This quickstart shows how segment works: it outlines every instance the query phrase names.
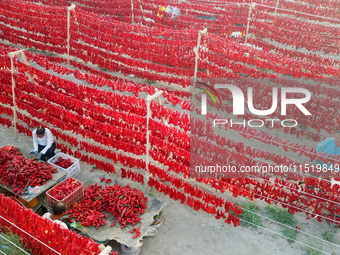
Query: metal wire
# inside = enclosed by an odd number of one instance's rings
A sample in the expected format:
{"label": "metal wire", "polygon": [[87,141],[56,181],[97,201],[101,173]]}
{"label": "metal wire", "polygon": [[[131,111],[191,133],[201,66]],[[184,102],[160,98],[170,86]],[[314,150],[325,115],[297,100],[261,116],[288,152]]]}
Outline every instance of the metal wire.
{"label": "metal wire", "polygon": [[38,239],[31,235],[27,232],[17,226],[13,223],[8,220],[2,216],[0,214],[0,218],[4,219],[4,220],[12,225],[23,232],[37,241],[50,249],[56,253],[60,255],[62,255],[62,254],[56,251],[55,250],[44,243],[42,242]]}
{"label": "metal wire", "polygon": [[29,255],[31,254],[29,253],[28,253],[24,250],[9,240],[0,234],[0,237],[6,240],[10,243],[16,247],[20,250]]}
{"label": "metal wire", "polygon": [[338,19],[330,18],[322,16],[310,14],[302,12],[292,10],[281,8],[277,8],[274,6],[269,6],[261,4],[256,3],[256,5],[264,7],[266,7],[274,9],[286,11],[291,12],[296,14],[297,13],[309,16],[321,18],[335,21],[340,22],[340,20]]}
{"label": "metal wire", "polygon": [[239,220],[247,223],[253,225],[270,232],[278,235],[285,238],[301,244],[313,249],[314,249],[325,254],[331,255],[333,255],[327,252],[325,252],[316,248],[304,243],[293,239],[285,236],[281,234],[274,231],[270,230],[266,228],[255,224],[242,219]]}
{"label": "metal wire", "polygon": [[338,245],[334,243],[328,242],[330,241],[325,240],[313,235],[303,231],[290,226],[274,220],[260,214],[258,214],[249,210],[242,208],[242,211],[246,211],[258,216],[266,219],[276,223],[279,225],[285,226],[286,227],[292,229],[309,236],[322,241],[335,246],[340,248],[340,245]]}
{"label": "metal wire", "polygon": [[[332,203],[339,205],[340,205],[340,203],[336,202],[337,201],[332,201],[328,199],[318,196],[317,195],[308,193],[309,192],[300,191],[297,189],[295,189],[291,187],[278,183],[273,182],[273,181],[268,180],[266,181],[276,185],[281,185],[279,186],[285,187],[298,192],[302,193],[302,194],[310,196],[321,199],[326,201]],[[265,179],[259,176],[253,175],[252,175],[248,173],[247,175],[252,176],[254,179],[254,177],[263,179],[264,181]]]}

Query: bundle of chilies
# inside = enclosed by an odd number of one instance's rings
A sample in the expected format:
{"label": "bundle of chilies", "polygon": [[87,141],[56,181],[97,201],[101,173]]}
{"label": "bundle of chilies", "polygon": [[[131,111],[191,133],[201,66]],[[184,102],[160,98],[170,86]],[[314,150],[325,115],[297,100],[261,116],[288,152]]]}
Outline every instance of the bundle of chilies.
{"label": "bundle of chilies", "polygon": [[12,146],[6,146],[0,149],[0,183],[3,185],[8,186],[12,185],[12,189],[16,196],[20,195],[24,189],[30,186],[40,186],[45,184],[48,180],[52,179],[52,173],[59,172],[50,165],[46,163],[42,163],[23,157],[21,152],[16,148]]}
{"label": "bundle of chilies", "polygon": [[[337,37],[339,33],[337,29],[333,27],[317,24],[312,24],[308,21],[300,21],[294,18],[284,17],[277,17],[262,11],[254,10],[254,14],[255,18],[252,22],[250,32],[262,38],[268,38],[287,45],[296,46],[297,49],[301,48],[305,48],[311,51],[321,51],[327,54],[332,52],[337,54],[340,52],[337,48]],[[267,20],[264,23],[263,20]],[[307,36],[308,40],[305,40]]]}
{"label": "bundle of chilies", "polygon": [[[134,225],[140,222],[141,218],[139,215],[145,213],[147,206],[148,198],[140,191],[136,189],[132,189],[129,185],[125,187],[116,184],[112,186],[107,186],[103,189],[101,185],[94,184],[96,185],[90,185],[85,189],[84,198],[81,202],[72,204],[74,205],[67,212],[71,214],[69,218],[70,222],[73,222],[72,218],[83,223],[80,223],[85,226],[93,226],[97,228],[106,224],[106,221],[102,218],[108,218],[103,212],[104,210],[109,213],[111,213],[120,224],[121,228],[125,228],[128,223]],[[113,222],[110,227],[113,227],[117,222]]]}
{"label": "bundle of chilies", "polygon": [[72,159],[65,159],[61,157],[59,157],[57,161],[53,163],[56,165],[61,167],[65,169],[67,169],[74,164],[73,163],[71,160]]}
{"label": "bundle of chilies", "polygon": [[[62,254],[76,254],[91,255],[100,253],[99,245],[88,238],[83,236],[79,236],[76,232],[66,229],[57,224],[56,224],[49,220],[43,218],[30,209],[28,209],[20,205],[15,201],[1,194],[0,195],[0,215],[7,220],[0,219],[1,226],[9,228],[12,233],[19,235],[24,245],[24,247],[32,250],[32,254],[52,254],[56,251]],[[117,255],[117,253],[113,253],[110,255]],[[9,222],[15,223],[15,226]],[[73,245],[64,245],[68,243]]]}
{"label": "bundle of chilies", "polygon": [[62,200],[71,194],[77,189],[83,185],[78,181],[72,178],[67,178],[66,180],[59,184],[49,191],[48,190],[49,195],[56,199],[57,200]]}

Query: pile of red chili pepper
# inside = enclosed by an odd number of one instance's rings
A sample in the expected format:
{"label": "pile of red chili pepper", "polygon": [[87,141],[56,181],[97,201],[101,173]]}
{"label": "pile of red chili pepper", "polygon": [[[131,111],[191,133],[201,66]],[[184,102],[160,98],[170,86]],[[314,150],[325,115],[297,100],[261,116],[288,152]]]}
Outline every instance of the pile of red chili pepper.
{"label": "pile of red chili pepper", "polygon": [[58,200],[61,200],[68,196],[80,186],[83,184],[76,180],[75,180],[72,178],[68,178],[68,179],[58,185],[48,192],[54,198]]}
{"label": "pile of red chili pepper", "polygon": [[29,186],[40,186],[46,184],[47,180],[52,179],[52,174],[58,171],[47,163],[42,163],[23,157],[21,152],[16,148],[12,146],[6,146],[0,149],[0,183],[3,185],[10,186],[12,183],[12,188],[16,196],[21,194],[24,189]]}
{"label": "pile of red chili pepper", "polygon": [[[83,223],[80,223],[85,226],[94,226],[98,229],[100,226],[104,226],[107,222],[102,219],[108,216],[101,212],[105,210],[110,213],[112,213],[121,225],[121,228],[125,228],[127,223],[134,225],[142,220],[138,215],[145,212],[147,206],[148,198],[140,191],[136,189],[132,189],[129,185],[125,187],[118,185],[102,187],[96,184],[95,185],[91,185],[86,188],[84,198],[80,203],[74,203],[72,207],[67,213],[71,213],[69,219],[71,223],[73,218]],[[116,221],[111,225],[111,227],[115,225]]]}
{"label": "pile of red chili pepper", "polygon": [[67,169],[74,164],[73,163],[71,160],[72,159],[65,159],[61,157],[59,157],[57,161],[52,164],[54,164],[61,167],[65,169]]}

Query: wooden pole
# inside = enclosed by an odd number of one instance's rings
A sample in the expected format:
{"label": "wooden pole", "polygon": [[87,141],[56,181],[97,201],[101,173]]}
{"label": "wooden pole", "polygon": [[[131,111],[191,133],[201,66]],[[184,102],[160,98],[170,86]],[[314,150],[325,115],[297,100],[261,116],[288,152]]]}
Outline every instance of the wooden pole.
{"label": "wooden pole", "polygon": [[[21,51],[21,55],[25,64],[29,65],[29,61],[28,63],[27,58],[24,52],[25,51]],[[29,74],[29,78],[31,82],[35,82],[34,78],[29,72],[28,76]]]}
{"label": "wooden pole", "polygon": [[131,0],[131,6],[132,20],[132,24],[134,24],[134,20],[133,7],[133,0]]}
{"label": "wooden pole", "polygon": [[156,98],[157,98],[162,95],[163,91],[159,91],[154,94],[154,95],[150,96],[152,95],[147,96],[146,100],[147,102],[147,115],[146,136],[146,171],[145,190],[145,194],[148,194],[149,192],[148,182],[149,180],[149,166],[148,168],[149,162],[149,151],[150,147],[149,138],[150,131],[149,130],[149,120],[151,116],[151,107],[150,109],[151,101]]}
{"label": "wooden pole", "polygon": [[70,7],[67,7],[67,67],[70,67],[70,57],[69,53],[70,43],[70,11],[74,9],[76,6],[73,4],[72,3]]}
{"label": "wooden pole", "polygon": [[[8,53],[8,55],[11,59],[11,70],[12,88],[13,107],[13,116],[14,120],[13,121],[14,129],[14,133],[15,139],[18,139],[17,122],[17,115],[16,98],[15,91],[16,83],[15,85],[14,75],[15,71],[14,62],[13,58],[16,56],[21,55],[25,64],[29,65],[29,63],[27,60],[27,58],[23,50],[18,50],[20,51],[16,51]],[[35,81],[33,77],[30,73],[28,73],[30,81],[32,82],[36,82]]]}
{"label": "wooden pole", "polygon": [[277,9],[279,4],[279,0],[277,0],[275,10],[274,14],[275,13],[276,14],[277,13]]}
{"label": "wooden pole", "polygon": [[15,84],[14,75],[15,69],[14,64],[13,57],[19,54],[20,54],[21,51],[15,51],[17,52],[12,52],[8,54],[10,56],[11,60],[11,71],[12,89],[13,109],[13,117],[14,135],[16,140],[18,139],[17,124],[17,115],[15,91]]}
{"label": "wooden pole", "polygon": [[252,37],[253,41],[252,47],[255,48],[254,45],[254,33],[252,33]]}
{"label": "wooden pole", "polygon": [[249,27],[251,18],[251,14],[252,8],[254,8],[256,4],[255,3],[251,3],[249,6],[248,22],[246,31],[245,42],[244,41],[245,45],[247,42]]}
{"label": "wooden pole", "polygon": [[112,250],[111,246],[108,246],[104,247],[104,248],[99,255],[109,255],[110,254]]}
{"label": "wooden pole", "polygon": [[141,3],[140,0],[139,1],[140,8],[143,16],[143,18],[145,21],[144,11]]}
{"label": "wooden pole", "polygon": [[195,49],[194,47],[195,56],[196,54],[195,61],[194,78],[192,90],[191,97],[192,102],[195,104],[195,98],[194,96],[196,88],[197,73],[198,69],[199,50],[200,48],[201,38],[202,34],[208,33],[207,32],[207,28],[203,29],[204,30],[199,31],[198,36],[197,45]]}
{"label": "wooden pole", "polygon": [[199,52],[200,45],[201,41],[202,31],[199,31],[198,35],[197,46],[195,50],[194,48],[195,56],[196,54],[195,60],[195,64],[194,77],[194,81],[196,81],[197,77],[198,66]]}
{"label": "wooden pole", "polygon": [[[161,98],[161,95],[157,97],[157,100],[160,105],[163,105]],[[165,122],[165,118],[163,115],[161,118],[162,123],[165,125],[167,123]],[[155,93],[159,92],[158,88],[155,88]]]}

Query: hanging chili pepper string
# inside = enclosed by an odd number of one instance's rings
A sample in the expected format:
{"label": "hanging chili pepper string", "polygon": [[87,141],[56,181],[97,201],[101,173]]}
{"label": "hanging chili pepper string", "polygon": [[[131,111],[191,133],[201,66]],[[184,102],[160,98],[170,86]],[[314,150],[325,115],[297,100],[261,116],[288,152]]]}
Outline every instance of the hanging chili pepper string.
{"label": "hanging chili pepper string", "polygon": [[[132,25],[127,23],[123,23],[115,20],[111,18],[102,19],[101,16],[90,12],[80,11],[75,14],[78,17],[83,18],[83,22],[84,22],[91,27],[100,28],[96,24],[100,22],[103,26],[114,27],[123,31],[129,31],[138,34],[143,34],[150,37],[157,37],[164,36],[168,38],[170,33],[174,40],[181,40],[186,41],[184,40],[197,41],[197,29],[191,29],[184,32],[182,31],[175,31],[165,30],[167,31],[160,30],[156,27],[147,27],[139,25]],[[87,16],[84,19],[83,16]]]}
{"label": "hanging chili pepper string", "polygon": [[[289,13],[290,15],[293,11],[294,15],[300,14],[298,15],[302,15],[305,17],[312,17],[319,18],[316,20],[326,20],[329,22],[339,22],[340,20],[338,19],[332,18],[334,17],[323,16],[307,13],[302,12],[292,9],[294,10],[289,10],[289,6],[287,9],[283,8],[281,8],[277,7],[277,11],[278,10]],[[263,4],[257,4],[257,6],[260,6],[271,9],[275,9],[275,7],[271,6],[261,5]],[[304,11],[309,10],[307,9],[312,8],[312,6],[308,6],[308,8],[305,8]],[[338,17],[338,15],[333,16],[336,17]],[[292,3],[289,4],[292,6]],[[327,15],[330,15],[328,12]],[[287,5],[287,2],[286,3]],[[294,4],[293,5],[294,7]],[[335,12],[335,9],[334,10]]]}
{"label": "hanging chili pepper string", "polygon": [[[326,54],[334,52],[338,53],[336,44],[336,40],[326,40],[330,42],[328,43],[330,44],[323,44],[317,43],[313,44],[303,43],[302,45],[303,39],[303,38],[298,37],[294,37],[294,41],[293,39],[289,40],[287,40],[287,36],[293,32],[290,32],[284,33],[285,30],[278,28],[277,29],[277,34],[274,34],[275,31],[270,31],[272,32],[268,35],[269,32],[256,32],[258,37],[270,37],[271,40],[286,44],[291,46],[295,46],[297,50],[298,49],[303,47],[310,51],[322,51]],[[268,29],[272,29],[272,25],[270,24],[265,24],[259,23],[261,24],[257,25]],[[254,29],[250,29],[250,33],[251,32],[255,33],[256,29],[255,27]],[[297,31],[295,31],[294,35],[296,35],[301,34]],[[314,38],[310,35],[309,38]],[[307,36],[307,34],[304,38],[309,36]]]}
{"label": "hanging chili pepper string", "polygon": [[[316,139],[315,141],[321,141],[319,140],[321,136],[317,133],[311,131],[301,130],[297,130],[297,128],[293,127],[289,128],[284,128],[285,133],[287,133],[289,129],[291,134],[295,134],[298,138],[301,134],[301,136],[312,137],[313,140]],[[336,131],[340,125],[340,121],[339,123],[334,123],[333,119],[327,119],[329,120],[325,120],[326,124],[324,128],[327,132],[331,134],[331,133]],[[307,123],[310,123],[310,125],[318,129],[319,133],[321,129],[320,125],[316,124],[318,123],[317,117],[310,117],[311,121],[307,122],[306,118],[305,120],[301,119],[303,121],[302,125],[307,125]],[[282,127],[279,123],[272,123],[272,125],[269,124],[271,123],[264,121],[267,119],[259,117],[259,119],[263,120],[264,125],[267,127],[275,128],[281,131]],[[232,105],[228,105],[224,104],[221,110],[230,113],[232,112]],[[246,121],[253,119],[252,115],[248,113],[246,113],[244,117]],[[213,107],[215,107],[215,103],[210,98],[207,103]],[[329,112],[324,114],[328,115],[332,112],[329,108]],[[197,95],[196,97],[199,101],[201,100]],[[315,109],[316,109],[317,105],[314,105]],[[299,122],[300,119],[295,120]]]}
{"label": "hanging chili pepper string", "polygon": [[[39,216],[32,211],[22,207],[13,200],[0,194],[0,202],[2,210],[0,217],[2,220],[2,225],[8,225],[13,233],[18,234],[24,241],[26,243],[25,248],[32,249],[33,253],[39,253],[50,254],[52,249],[55,254],[67,253],[78,254],[82,253],[87,254],[100,253],[99,245],[85,237],[79,237],[76,233],[61,227]],[[66,242],[78,244],[74,246],[60,246],[60,243]],[[24,213],[30,220],[28,224],[22,217]],[[49,233],[41,232],[41,229],[50,229]],[[35,228],[38,224],[42,228]],[[47,241],[50,245],[46,245]],[[83,250],[85,246],[87,250]],[[16,221],[16,224],[11,223]]]}
{"label": "hanging chili pepper string", "polygon": [[[103,109],[105,110],[104,107]],[[20,65],[19,64],[19,66],[20,66]],[[46,85],[45,86],[46,88]],[[161,107],[162,107],[162,106],[161,105]],[[164,109],[164,108],[163,107],[163,109]],[[106,109],[106,111],[107,111],[107,110]]]}
{"label": "hanging chili pepper string", "polygon": [[317,55],[318,54],[309,54],[307,53],[294,50],[287,49],[281,46],[282,47],[269,43],[271,42],[265,42],[258,38],[249,38],[249,43],[257,46],[263,48],[263,49],[268,51],[269,50],[281,55],[285,57],[288,57],[299,60],[306,60],[310,62],[317,63],[315,64],[321,63],[326,66],[339,65],[339,60],[333,59],[329,57]]}
{"label": "hanging chili pepper string", "polygon": [[[82,137],[87,137],[96,141],[100,143],[105,144],[105,143],[113,148],[121,149],[125,147],[125,151],[128,151],[133,153],[137,155],[140,155],[145,153],[145,149],[142,148],[145,146],[138,146],[117,140],[109,139],[105,136],[99,135],[92,132],[80,129],[77,127],[76,123],[72,124],[59,121],[57,118],[58,117],[56,114],[53,124],[63,129],[64,130],[68,130],[72,131],[76,130],[84,136]],[[34,110],[33,105],[29,106],[25,104],[21,104],[21,103],[18,99],[17,104],[18,108],[23,110],[27,110],[32,116],[35,116],[39,118],[43,118],[46,121],[51,120],[50,114],[48,115],[43,113],[39,113]],[[47,109],[49,109],[53,111],[55,111],[53,107],[47,107]],[[32,100],[33,98],[34,97],[29,98]],[[40,100],[40,104],[43,105],[41,102]]]}
{"label": "hanging chili pepper string", "polygon": [[[326,74],[334,75],[337,68],[335,70],[334,66],[324,66],[320,63],[314,64],[315,68],[308,61],[300,61],[288,58],[283,59],[277,55],[263,51],[252,49],[244,45],[237,44],[229,40],[225,39],[213,34],[209,34],[208,44],[208,48],[214,48],[214,53],[216,50],[221,54],[223,54],[223,58],[234,60],[239,60],[246,64],[251,64],[261,68],[265,67],[279,74],[283,64],[288,67],[284,71],[285,74],[289,74],[294,76],[294,71],[290,66],[296,65],[300,65],[304,67],[304,69],[315,72],[316,66],[321,69],[317,71],[321,74]],[[209,59],[216,60],[217,55],[210,52],[204,52],[201,54],[205,54],[209,56]],[[223,61],[219,62],[222,56],[220,56],[218,63],[223,66],[227,66],[227,62]],[[253,55],[254,53],[254,58],[249,57],[245,55],[247,53]],[[223,52],[234,52],[238,54],[226,54]],[[222,43],[226,46],[221,46],[220,43]],[[308,74],[311,78],[312,77],[309,72]],[[314,77],[318,77],[316,74]]]}
{"label": "hanging chili pepper string", "polygon": [[[262,176],[253,175],[249,173],[246,175],[251,176],[254,178],[261,178],[266,182],[280,186],[282,187],[289,188],[289,190],[296,191],[294,192],[300,193],[302,194],[320,199],[330,203],[336,204],[340,206],[340,203],[336,201],[332,200],[322,197],[318,196],[315,194],[311,194],[302,190],[301,192],[299,189],[295,189],[289,186],[284,185],[274,181],[271,181],[267,179],[260,177]],[[320,180],[331,183],[330,182],[330,181],[326,179],[316,178],[320,181],[318,182],[322,181]]]}
{"label": "hanging chili pepper string", "polygon": [[[62,254],[58,252],[46,244],[42,242],[38,239],[28,233],[24,230],[17,226],[13,223],[2,216],[0,214],[0,218],[5,221],[9,224],[16,228],[27,235],[34,239],[38,242],[42,244],[44,246],[48,248],[50,248],[48,249],[54,252],[54,253],[59,254],[61,255]],[[4,199],[3,197],[2,199]]]}
{"label": "hanging chili pepper string", "polygon": [[[307,146],[302,146],[297,143],[288,144],[288,141],[282,139],[278,137],[270,136],[266,133],[263,131],[259,132],[255,129],[250,128],[246,127],[245,128],[233,127],[229,127],[225,126],[226,130],[229,129],[237,131],[240,134],[247,138],[253,138],[267,144],[272,144],[277,146],[277,147],[281,145],[285,148],[289,148],[290,149],[294,152],[300,151],[300,153],[304,153],[305,156],[309,156],[309,157],[313,156],[313,160],[316,159],[324,160],[325,155],[319,154],[317,154],[315,149],[313,148],[308,150]],[[206,114],[207,119],[223,119],[222,116],[217,115],[214,115],[210,113]],[[336,160],[339,161],[339,157],[337,157]],[[247,132],[243,132],[244,129]]]}
{"label": "hanging chili pepper string", "polygon": [[[323,38],[331,38],[340,39],[339,37],[332,35],[336,34],[336,30],[334,29],[332,29],[332,27],[323,26],[321,27],[329,30],[327,31],[312,31],[314,32],[308,31],[299,31],[286,28],[282,27],[275,26],[275,30],[276,29],[280,31],[286,31],[291,32],[298,33],[304,36],[315,36]],[[273,25],[278,25],[278,23],[283,25],[283,21],[287,22],[287,17],[283,18],[285,19],[278,19],[276,18],[272,20],[268,21],[257,20],[259,21],[257,22],[270,22],[275,20],[276,24]],[[266,15],[266,13],[261,11],[257,11],[257,13]],[[286,24],[287,27],[292,27],[291,24]],[[288,23],[295,23],[295,21],[288,21]],[[322,44],[322,46],[328,45],[326,44]],[[324,34],[327,33],[328,31],[328,34]],[[310,45],[308,44],[307,44],[305,45]]]}
{"label": "hanging chili pepper string", "polygon": [[[29,98],[25,96],[17,91],[17,95],[20,97],[22,98],[20,99],[32,100],[35,98],[33,97],[29,97]],[[52,102],[54,97],[54,99],[56,98],[55,94],[54,94],[52,99],[51,97],[49,100],[49,101],[52,100]],[[39,92],[39,89],[35,89],[31,91]],[[59,114],[64,115],[60,112],[58,113],[56,113],[58,114],[54,116],[57,117],[57,115],[61,115]],[[133,137],[136,138],[135,132]],[[139,140],[139,141],[143,143],[143,140]],[[111,134],[113,130],[111,128]],[[27,90],[27,85],[25,87]],[[65,100],[63,99],[62,101],[64,102]],[[19,105],[19,107],[21,107],[20,103]],[[127,132],[124,133],[128,134]],[[68,102],[70,101],[68,100],[67,100]],[[84,107],[83,105],[82,108]],[[49,94],[48,92],[47,94]],[[18,101],[20,102],[20,100]],[[42,105],[44,105],[43,103]],[[53,95],[53,92],[52,93]]]}
{"label": "hanging chili pepper string", "polygon": [[[99,127],[101,128],[100,129],[110,130],[111,135],[117,135],[122,133],[120,132],[123,132],[127,135],[129,134],[126,129],[125,133],[124,128],[119,130],[118,132],[117,128],[113,128],[113,126],[106,125],[105,129],[104,126],[100,127],[100,125],[102,125],[98,122],[91,125]],[[45,88],[43,93],[40,92],[40,96],[44,95],[45,96],[48,101],[52,102],[56,100],[57,98],[56,93],[53,93],[53,91],[49,91]],[[63,96],[59,102],[63,102],[60,104],[63,106],[68,106],[64,104],[67,101],[68,103],[74,101],[71,98],[68,100],[64,100],[68,98],[67,97]],[[134,135],[133,133],[133,138],[141,137],[142,140],[138,139],[138,141],[143,142],[143,138],[144,134],[141,133],[138,135],[139,132],[135,131]],[[18,96],[27,100],[30,100],[26,97],[20,93],[18,93]],[[39,94],[39,88],[36,88],[34,91]],[[82,109],[87,106],[81,105],[80,104],[81,108],[79,109]],[[61,112],[60,109],[58,114],[64,115],[62,111]],[[88,116],[91,117],[96,121],[96,120],[95,116]],[[26,88],[26,92],[27,90],[27,84],[26,86],[21,88]],[[48,95],[54,95],[51,97],[46,97]],[[69,118],[72,118],[72,115],[70,114]],[[78,111],[78,113],[83,115],[83,112],[79,113]],[[71,105],[75,105],[78,103],[75,103]],[[73,115],[74,118],[77,115]],[[31,100],[33,100],[32,96]],[[86,120],[84,123],[86,124]]]}
{"label": "hanging chili pepper string", "polygon": [[[305,28],[309,28],[311,27],[315,29],[316,35],[320,35],[319,30],[324,33],[332,31],[335,32],[338,30],[333,26],[331,26],[323,24],[312,24],[308,21],[299,19],[296,19],[296,17],[288,16],[275,16],[268,12],[264,10],[255,8],[253,11],[255,18],[256,16],[255,21],[258,16],[261,18],[265,18],[270,21],[275,22],[272,24],[277,25],[287,26],[290,25],[290,27],[294,27],[294,25],[297,25],[296,29],[298,30],[302,30],[302,33],[306,33],[309,29],[303,29]],[[329,36],[333,35],[335,33],[330,33]]]}

